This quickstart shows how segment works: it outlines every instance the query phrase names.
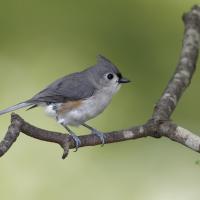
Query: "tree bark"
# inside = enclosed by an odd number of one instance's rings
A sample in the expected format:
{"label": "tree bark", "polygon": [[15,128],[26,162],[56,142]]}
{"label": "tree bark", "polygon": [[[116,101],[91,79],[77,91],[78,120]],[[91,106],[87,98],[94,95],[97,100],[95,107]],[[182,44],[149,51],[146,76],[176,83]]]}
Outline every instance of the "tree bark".
{"label": "tree bark", "polygon": [[[174,73],[157,103],[155,107],[151,118],[145,124],[122,130],[105,133],[105,144],[118,142],[150,136],[155,138],[166,137],[195,151],[200,152],[200,137],[194,134],[190,131],[177,125],[171,121],[170,117],[175,109],[179,100],[186,89],[190,84],[193,74],[195,71],[200,43],[200,6],[194,6],[189,12],[183,15],[183,20],[185,27],[182,48],[178,64]],[[74,142],[69,135],[45,130],[36,127],[28,123],[18,115],[13,113],[11,116],[11,123],[4,138],[0,143],[0,156],[4,155],[16,140],[20,133],[21,132],[31,137],[41,140],[56,143],[62,147],[64,151],[62,158],[64,159],[68,154],[69,150],[75,147]],[[91,134],[89,135],[79,136],[81,143],[80,147],[97,145],[102,143],[97,136]]]}

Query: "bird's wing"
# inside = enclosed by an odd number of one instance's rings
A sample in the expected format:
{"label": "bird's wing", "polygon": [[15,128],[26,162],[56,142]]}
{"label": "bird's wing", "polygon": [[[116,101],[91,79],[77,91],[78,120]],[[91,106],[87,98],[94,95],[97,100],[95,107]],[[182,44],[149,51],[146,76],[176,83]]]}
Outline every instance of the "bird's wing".
{"label": "bird's wing", "polygon": [[74,73],[57,80],[51,84],[43,90],[34,96],[29,100],[26,102],[34,103],[36,104],[45,102],[48,103],[60,103],[68,101],[72,101],[77,100],[84,99],[88,98],[94,94],[95,90],[95,88],[89,80],[84,74],[83,72],[79,73]]}

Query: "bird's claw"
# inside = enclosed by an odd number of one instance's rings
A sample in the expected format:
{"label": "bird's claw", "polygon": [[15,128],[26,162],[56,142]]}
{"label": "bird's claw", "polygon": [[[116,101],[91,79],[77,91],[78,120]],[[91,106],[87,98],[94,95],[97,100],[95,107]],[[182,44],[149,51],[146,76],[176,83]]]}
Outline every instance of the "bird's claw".
{"label": "bird's claw", "polygon": [[99,139],[100,137],[101,142],[101,146],[103,146],[105,144],[105,140],[106,136],[102,133],[95,129],[92,131],[92,134],[95,134]]}
{"label": "bird's claw", "polygon": [[81,144],[81,142],[79,138],[77,138],[79,137],[74,134],[70,134],[70,135],[74,141],[75,143],[75,151],[73,152],[76,152],[80,146]]}

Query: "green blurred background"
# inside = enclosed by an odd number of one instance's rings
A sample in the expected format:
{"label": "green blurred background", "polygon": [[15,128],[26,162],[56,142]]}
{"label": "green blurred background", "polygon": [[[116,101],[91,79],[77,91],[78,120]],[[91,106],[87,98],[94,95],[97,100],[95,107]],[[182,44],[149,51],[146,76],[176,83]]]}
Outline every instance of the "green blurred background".
{"label": "green blurred background", "polygon": [[[125,128],[144,123],[151,115],[154,104],[159,97],[176,66],[180,51],[183,31],[182,14],[190,9],[193,4],[200,2],[192,0],[172,0],[166,1],[152,0],[94,1],[72,1],[67,0],[49,1],[29,0],[25,1],[1,0],[0,6],[0,108],[4,108],[29,98],[52,81],[66,74],[86,68],[96,63],[96,55],[100,53],[108,57],[120,68],[124,75],[132,80],[131,84],[124,85],[105,112],[88,123],[103,131],[110,131]],[[196,163],[200,158],[198,154],[184,147],[165,138],[159,139],[147,138],[115,144],[105,145],[102,149],[98,146],[82,148],[76,153],[71,151],[69,157],[63,161],[61,148],[57,145],[39,141],[21,134],[17,141],[4,157],[0,158],[0,198],[4,200],[14,199],[18,200],[71,199],[119,200],[123,199],[150,200],[199,200],[200,192],[200,165]],[[198,133],[200,128],[199,117],[199,104],[200,66],[198,66],[190,88],[186,91],[173,115],[173,119],[182,126]],[[31,123],[41,128],[63,132],[66,132],[51,119],[45,116],[42,109],[36,109],[28,112],[18,111],[21,116]],[[1,137],[2,139],[10,121],[10,114],[0,117]],[[87,130],[83,128],[77,129],[73,129],[79,134],[87,134]]]}

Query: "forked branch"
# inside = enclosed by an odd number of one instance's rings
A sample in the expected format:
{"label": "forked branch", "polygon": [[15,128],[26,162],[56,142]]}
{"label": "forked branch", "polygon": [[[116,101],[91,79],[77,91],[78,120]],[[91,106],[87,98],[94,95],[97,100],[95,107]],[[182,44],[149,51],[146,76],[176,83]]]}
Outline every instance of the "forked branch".
{"label": "forked branch", "polygon": [[[169,138],[174,141],[184,145],[200,153],[200,137],[185,129],[177,125],[170,120],[171,115],[175,109],[180,98],[185,90],[189,85],[196,67],[200,42],[200,6],[194,6],[189,12],[183,15],[183,19],[185,27],[182,48],[179,60],[179,62],[173,75],[162,95],[156,104],[152,116],[147,123],[124,130],[115,131],[107,133],[104,133],[106,137],[105,139],[105,143],[113,143],[118,142],[150,136],[152,137],[159,138],[163,136]],[[27,135],[40,140],[56,143],[62,147],[64,151],[62,158],[64,159],[68,154],[69,149],[74,148],[75,144],[69,135],[45,130],[35,127],[23,120],[20,116],[13,113],[11,117],[11,123],[4,138],[0,143],[0,156],[3,156],[15,141],[21,132]],[[81,147],[101,144],[100,139],[94,135],[78,136],[81,141]]]}

